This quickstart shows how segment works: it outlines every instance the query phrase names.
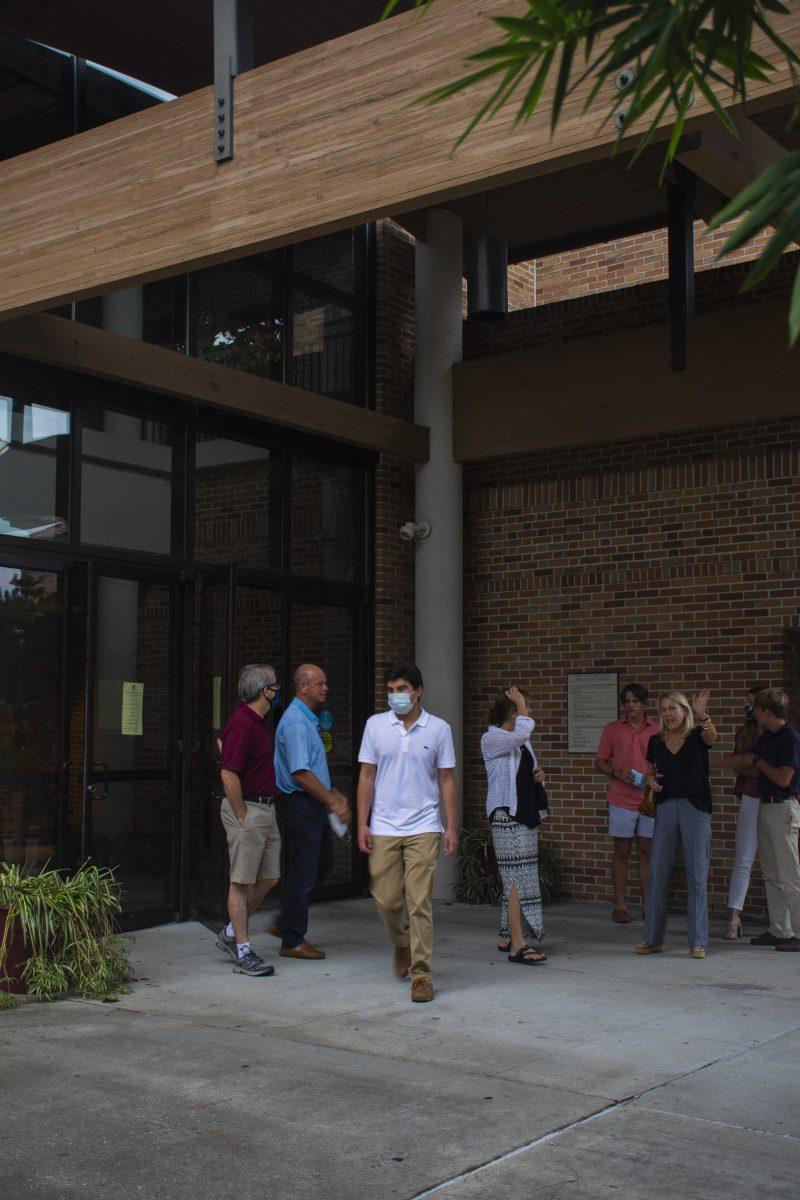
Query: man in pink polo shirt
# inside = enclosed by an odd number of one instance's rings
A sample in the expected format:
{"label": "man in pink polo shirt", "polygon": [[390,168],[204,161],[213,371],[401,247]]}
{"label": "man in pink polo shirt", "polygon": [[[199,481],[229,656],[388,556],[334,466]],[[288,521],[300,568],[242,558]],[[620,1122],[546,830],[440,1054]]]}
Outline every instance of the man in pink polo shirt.
{"label": "man in pink polo shirt", "polygon": [[595,765],[599,772],[611,779],[606,793],[609,810],[609,832],[614,844],[611,870],[614,893],[614,909],[611,918],[618,923],[630,923],[626,895],[631,847],[635,836],[637,843],[638,866],[643,910],[646,904],[649,859],[654,823],[653,818],[642,815],[638,810],[644,796],[644,776],[647,770],[646,758],[649,739],[659,731],[659,725],[647,715],[648,690],[640,684],[629,684],[622,689],[620,700],[624,715],[606,726],[599,743]]}

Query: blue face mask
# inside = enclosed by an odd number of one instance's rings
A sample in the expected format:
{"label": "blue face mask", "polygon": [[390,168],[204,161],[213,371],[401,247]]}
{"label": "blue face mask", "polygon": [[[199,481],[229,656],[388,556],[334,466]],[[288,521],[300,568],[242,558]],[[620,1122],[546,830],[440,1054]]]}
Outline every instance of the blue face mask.
{"label": "blue face mask", "polygon": [[388,693],[387,700],[390,709],[399,715],[407,715],[413,708],[415,701],[415,697],[410,693]]}

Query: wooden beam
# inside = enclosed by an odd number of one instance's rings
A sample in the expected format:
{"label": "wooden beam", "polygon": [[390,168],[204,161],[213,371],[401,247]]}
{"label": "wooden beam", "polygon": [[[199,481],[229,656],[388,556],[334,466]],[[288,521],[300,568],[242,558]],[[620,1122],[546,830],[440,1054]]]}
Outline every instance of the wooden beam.
{"label": "wooden beam", "polygon": [[[432,109],[411,105],[427,88],[462,74],[464,57],[496,38],[490,15],[521,12],[521,0],[481,0],[480,5],[441,0],[422,21],[407,13],[240,75],[235,86],[236,157],[216,166],[209,149],[214,107],[213,89],[205,89],[0,164],[0,317],[19,315],[308,238],[375,218],[434,204],[607,155],[615,130],[600,120],[611,92],[589,113],[582,112],[591,79],[573,92],[554,138],[550,136],[548,96],[528,125],[515,125],[511,108],[477,131],[454,156],[451,147],[482,97],[468,92]],[[751,111],[785,105],[792,95],[788,71],[780,67],[769,84],[753,83]],[[771,19],[789,44],[800,43],[800,7]],[[753,48],[768,57],[776,55],[760,31],[755,31]],[[698,119],[709,111],[702,96],[695,105]]]}
{"label": "wooden beam", "polygon": [[428,460],[428,428],[250,374],[213,364],[123,336],[47,314],[40,314],[0,324],[0,351],[139,388],[146,391],[228,411],[280,427],[296,430],[417,462]]}
{"label": "wooden beam", "polygon": [[[454,453],[459,462],[469,462],[515,454],[709,427],[740,421],[800,414],[800,349],[787,351],[786,300],[782,300],[702,315],[692,321],[688,368],[677,376],[669,370],[669,325],[662,324],[499,357],[468,360],[454,367]],[[753,346],[758,346],[757,370],[753,365]]]}
{"label": "wooden beam", "polygon": [[738,132],[738,138],[730,133],[717,118],[704,120],[699,129],[700,141],[698,147],[677,155],[678,160],[712,188],[729,199],[736,195],[766,168],[785,155],[786,151],[777,141],[739,111],[729,110],[729,114]]}
{"label": "wooden beam", "polygon": [[728,201],[728,198],[697,175],[695,182],[694,208],[696,216],[700,218],[708,225]]}

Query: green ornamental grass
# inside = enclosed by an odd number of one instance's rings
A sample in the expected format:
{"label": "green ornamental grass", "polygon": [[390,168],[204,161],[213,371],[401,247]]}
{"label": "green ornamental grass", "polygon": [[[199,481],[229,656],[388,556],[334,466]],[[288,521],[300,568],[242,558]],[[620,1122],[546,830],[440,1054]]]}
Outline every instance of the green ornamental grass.
{"label": "green ornamental grass", "polygon": [[72,875],[52,869],[33,874],[14,864],[0,864],[0,904],[8,907],[8,913],[0,948],[0,981],[9,982],[7,955],[14,928],[18,929],[30,954],[21,973],[29,995],[40,1000],[56,999],[69,993],[84,998],[111,1000],[128,991],[131,972],[126,940],[117,932],[116,917],[120,910],[120,889],[111,869],[85,865]]}

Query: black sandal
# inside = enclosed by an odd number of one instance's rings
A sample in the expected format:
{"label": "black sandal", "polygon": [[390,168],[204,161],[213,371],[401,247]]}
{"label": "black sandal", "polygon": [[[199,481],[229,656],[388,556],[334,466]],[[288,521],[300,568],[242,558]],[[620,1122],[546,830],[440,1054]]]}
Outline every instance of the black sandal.
{"label": "black sandal", "polygon": [[[546,956],[534,948],[526,945],[513,955],[508,954],[508,961],[512,963],[517,963],[523,965],[538,965],[548,960]],[[529,953],[535,954],[538,957],[532,958],[524,956]]]}
{"label": "black sandal", "polygon": [[497,948],[499,952],[506,953],[509,951],[511,944],[510,938],[505,944],[498,943]]}

